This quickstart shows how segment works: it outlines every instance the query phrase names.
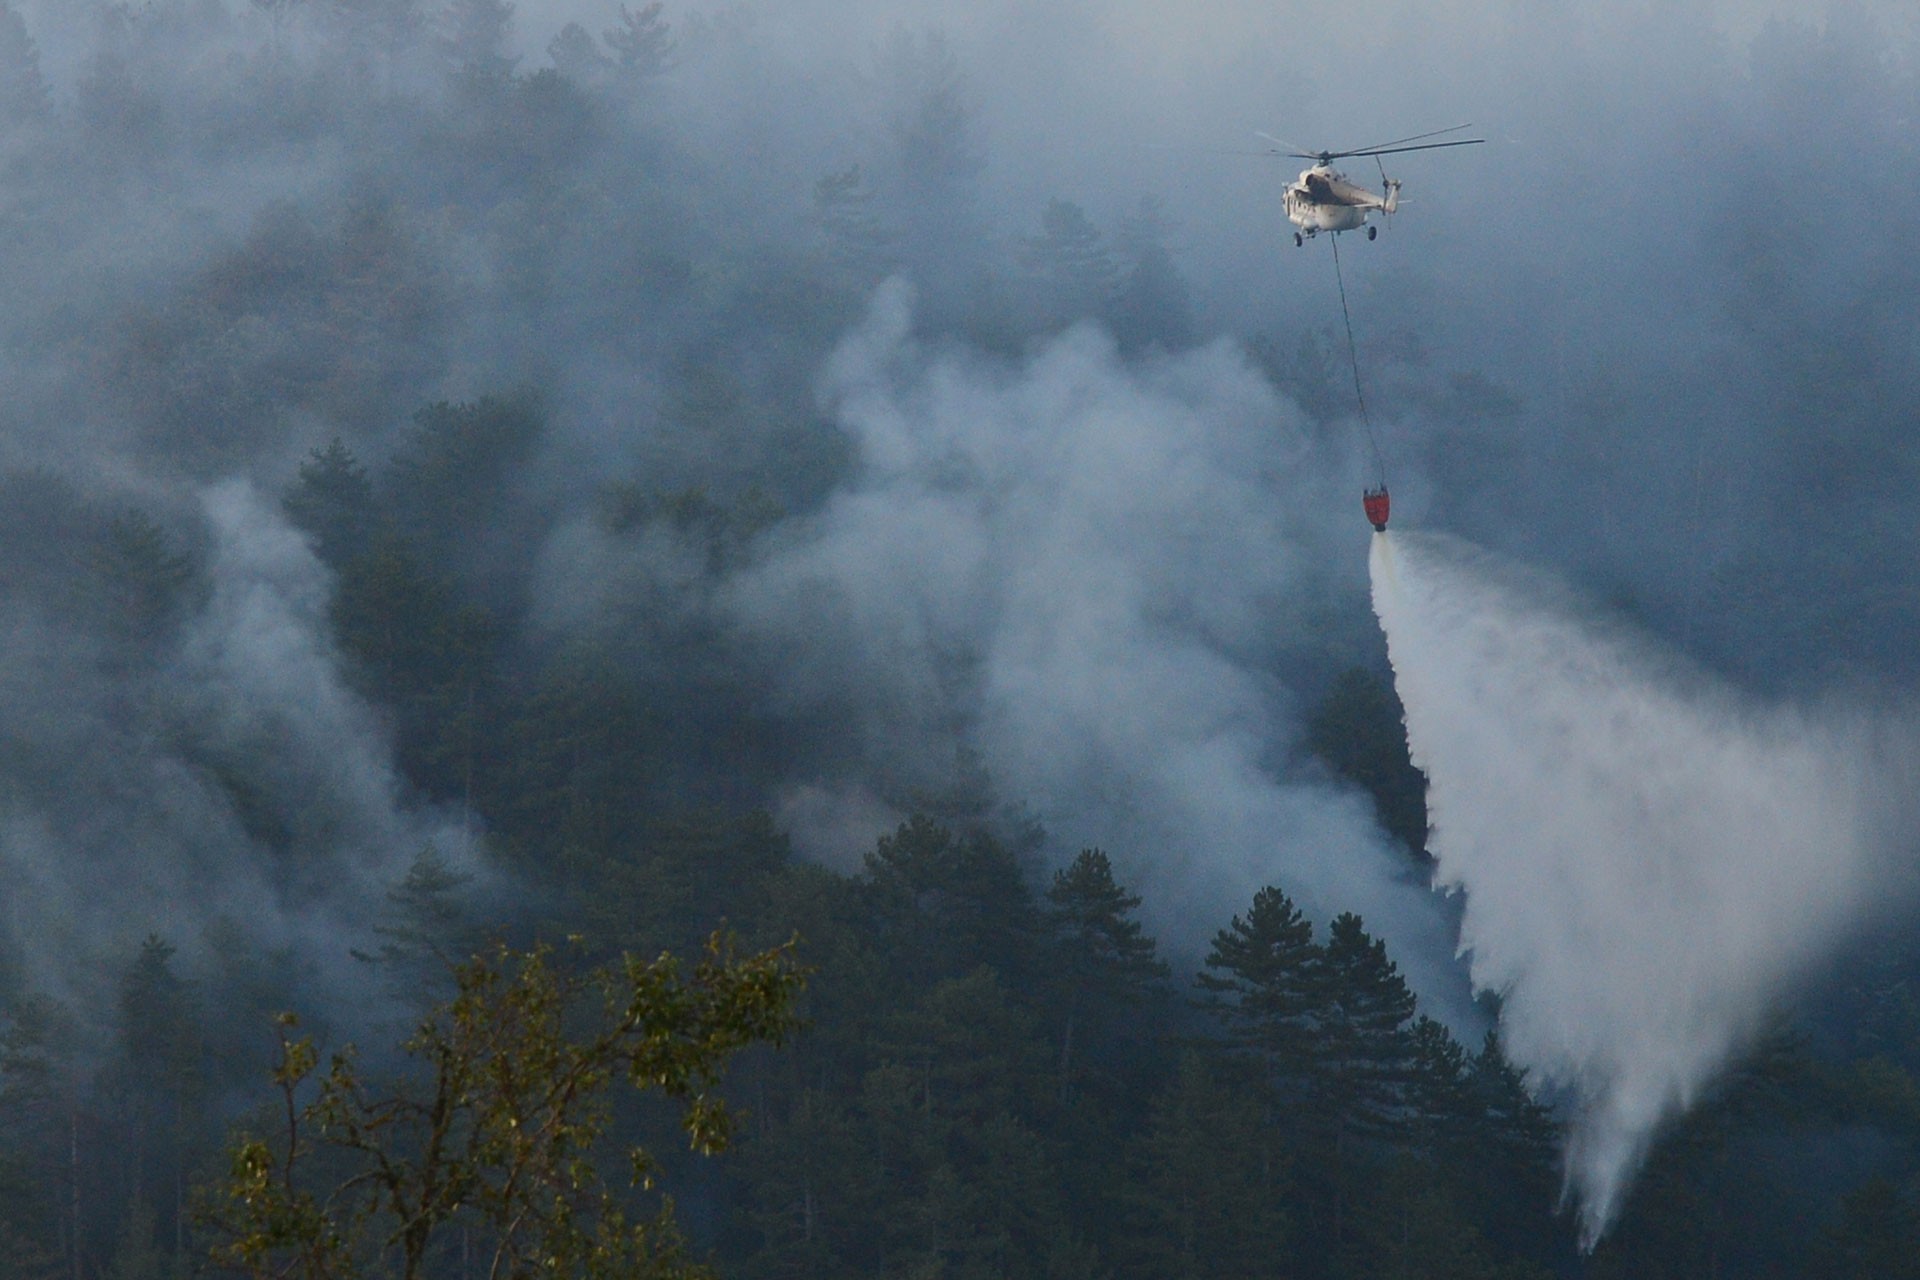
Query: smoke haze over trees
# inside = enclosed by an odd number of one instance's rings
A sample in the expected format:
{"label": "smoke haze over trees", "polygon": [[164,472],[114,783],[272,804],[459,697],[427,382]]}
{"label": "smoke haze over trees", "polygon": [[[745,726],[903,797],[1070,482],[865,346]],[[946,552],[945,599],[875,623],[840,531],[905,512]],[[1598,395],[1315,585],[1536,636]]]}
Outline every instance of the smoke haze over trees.
{"label": "smoke haze over trees", "polygon": [[[1233,3],[1183,18],[1138,4],[708,7],[481,0],[0,2],[0,1004],[0,1103],[20,1138],[0,1161],[0,1241],[34,1274],[151,1274],[194,1247],[186,1187],[214,1164],[224,1119],[259,1099],[275,1010],[299,1004],[334,1042],[399,1040],[445,966],[487,937],[579,937],[587,957],[696,944],[724,916],[769,945],[801,932],[817,1035],[739,1068],[759,1125],[681,1197],[693,1239],[739,1274],[879,1274],[932,1261],[966,1274],[1540,1274],[1763,1274],[1782,1259],[1839,1273],[1914,1222],[1914,947],[1893,927],[1761,1004],[1784,1028],[1656,1141],[1616,1233],[1583,1262],[1553,1211],[1556,1141],[1455,954],[1462,904],[1428,892],[1421,802],[1367,595],[1357,497],[1366,470],[1325,246],[1293,250],[1278,203],[1291,162],[1258,155],[1253,129],[1334,148],[1475,120],[1488,145],[1403,159],[1404,211],[1346,260],[1362,365],[1403,521],[1444,529],[1565,577],[1628,623],[1759,702],[1806,706],[1838,692],[1903,702],[1920,683],[1913,448],[1920,29],[1904,5],[1791,11],[1383,4],[1340,16]],[[1269,925],[1295,949],[1297,991],[1256,1019],[1264,978],[1235,946]],[[1805,1208],[1760,1228],[1743,1164]]]}

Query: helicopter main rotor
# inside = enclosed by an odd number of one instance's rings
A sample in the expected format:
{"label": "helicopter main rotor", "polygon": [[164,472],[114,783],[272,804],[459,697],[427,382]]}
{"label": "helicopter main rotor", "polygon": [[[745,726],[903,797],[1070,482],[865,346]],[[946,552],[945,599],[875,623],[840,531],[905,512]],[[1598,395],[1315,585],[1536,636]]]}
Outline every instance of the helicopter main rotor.
{"label": "helicopter main rotor", "polygon": [[1356,157],[1375,157],[1383,155],[1484,143],[1485,139],[1480,138],[1430,142],[1424,140],[1470,128],[1469,123],[1354,149],[1338,151],[1309,151],[1262,132],[1256,135],[1278,145],[1275,154],[1310,160],[1322,165],[1328,164],[1337,159]]}

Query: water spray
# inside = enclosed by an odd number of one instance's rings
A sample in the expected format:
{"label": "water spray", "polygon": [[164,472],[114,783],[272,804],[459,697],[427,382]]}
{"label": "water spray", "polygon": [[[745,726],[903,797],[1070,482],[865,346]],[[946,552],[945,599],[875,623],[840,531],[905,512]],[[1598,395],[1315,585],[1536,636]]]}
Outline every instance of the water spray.
{"label": "water spray", "polygon": [[1568,1101],[1567,1183],[1589,1248],[1610,1225],[1659,1127],[1688,1107],[1757,1033],[1777,1001],[1881,911],[1910,898],[1917,743],[1905,720],[1877,712],[1761,705],[1593,610],[1551,581],[1450,538],[1407,534],[1373,538],[1372,591],[1405,713],[1412,762],[1426,773],[1436,888],[1464,894],[1459,945],[1476,988],[1500,994],[1502,1039],[1534,1089]]}

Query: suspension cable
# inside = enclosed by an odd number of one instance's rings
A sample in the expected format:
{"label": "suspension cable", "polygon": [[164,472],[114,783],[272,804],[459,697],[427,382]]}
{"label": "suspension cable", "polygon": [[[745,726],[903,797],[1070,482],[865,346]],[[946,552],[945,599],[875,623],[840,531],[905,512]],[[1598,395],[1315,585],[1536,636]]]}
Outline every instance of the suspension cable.
{"label": "suspension cable", "polygon": [[1385,484],[1384,462],[1376,433],[1368,412],[1362,388],[1352,324],[1338,250],[1338,232],[1329,233],[1335,266],[1356,397],[1366,431],[1374,462],[1378,483],[1382,488]]}

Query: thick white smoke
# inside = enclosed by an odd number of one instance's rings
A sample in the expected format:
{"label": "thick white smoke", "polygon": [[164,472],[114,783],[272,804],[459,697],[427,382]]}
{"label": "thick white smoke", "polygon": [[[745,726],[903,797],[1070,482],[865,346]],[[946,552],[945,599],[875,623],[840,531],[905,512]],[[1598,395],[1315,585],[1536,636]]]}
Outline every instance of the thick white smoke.
{"label": "thick white smoke", "polygon": [[[26,986],[83,1010],[109,1006],[101,990],[149,932],[183,947],[191,960],[217,921],[263,949],[293,945],[338,996],[356,987],[347,948],[366,937],[388,890],[429,843],[467,871],[459,829],[436,814],[408,809],[377,717],[343,682],[326,630],[327,579],[323,567],[278,510],[244,482],[232,480],[201,492],[208,543],[208,595],[147,665],[115,667],[90,637],[21,597],[0,608],[6,639],[0,646],[0,795],[0,944]],[[249,796],[278,823],[271,834],[250,829],[245,808]]]}
{"label": "thick white smoke", "polygon": [[1476,987],[1500,993],[1506,1047],[1537,1087],[1567,1092],[1575,1105],[1567,1169],[1589,1246],[1608,1227],[1657,1127],[1687,1105],[1755,1029],[1773,999],[1833,949],[1874,907],[1910,893],[1910,803],[1917,755],[1912,734],[1861,713],[1757,706],[1628,633],[1587,620],[1562,592],[1456,540],[1396,533],[1375,536],[1371,564],[1375,605],[1388,642],[1414,762],[1425,771],[1438,884],[1466,893],[1461,941]]}
{"label": "thick white smoke", "polygon": [[[1298,702],[1273,672],[1282,646],[1314,634],[1311,601],[1324,595],[1330,545],[1361,536],[1350,460],[1317,452],[1291,410],[1230,343],[1127,366],[1097,330],[1076,329],[1017,361],[930,348],[912,339],[909,292],[897,283],[880,291],[868,322],[843,344],[830,366],[823,394],[860,451],[860,475],[729,590],[736,625],[776,656],[786,696],[799,706],[853,706],[872,761],[949,758],[956,738],[977,751],[992,776],[1033,807],[1062,852],[1102,844],[1146,896],[1150,921],[1181,950],[1201,945],[1265,884],[1279,884],[1320,917],[1352,909],[1385,936],[1423,994],[1464,997],[1441,912],[1378,828],[1367,800],[1298,767]],[[827,812],[837,837],[863,797],[826,805],[827,778],[811,780],[799,812]],[[1331,529],[1320,512],[1350,516]]]}

